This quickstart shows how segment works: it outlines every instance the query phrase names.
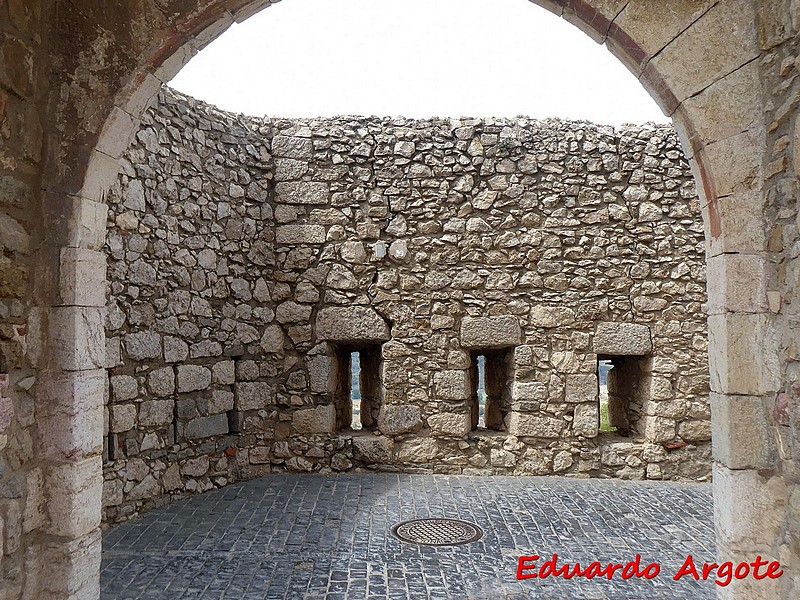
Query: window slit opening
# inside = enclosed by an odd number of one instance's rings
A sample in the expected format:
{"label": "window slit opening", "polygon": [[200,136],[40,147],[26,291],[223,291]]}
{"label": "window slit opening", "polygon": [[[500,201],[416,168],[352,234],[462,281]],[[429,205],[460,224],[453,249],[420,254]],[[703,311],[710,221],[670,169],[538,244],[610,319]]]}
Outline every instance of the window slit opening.
{"label": "window slit opening", "polygon": [[354,351],[350,353],[350,398],[352,405],[352,414],[351,427],[354,431],[362,429],[361,414],[361,357],[359,351]]}

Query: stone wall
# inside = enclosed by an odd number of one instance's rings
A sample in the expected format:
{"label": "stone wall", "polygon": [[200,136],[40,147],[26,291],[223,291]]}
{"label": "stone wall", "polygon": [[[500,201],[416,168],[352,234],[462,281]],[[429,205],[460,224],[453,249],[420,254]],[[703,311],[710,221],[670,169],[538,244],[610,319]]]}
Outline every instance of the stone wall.
{"label": "stone wall", "polygon": [[39,311],[32,308],[33,279],[42,250],[35,242],[40,233],[38,211],[43,145],[42,106],[44,102],[44,90],[39,86],[45,78],[46,52],[41,35],[42,11],[39,0],[10,0],[0,3],[0,598],[16,598],[25,584],[25,578],[38,559],[38,547],[33,543],[46,529],[46,507],[42,489],[46,471],[43,467],[41,447],[36,446],[33,390],[36,380],[34,368],[40,366]]}
{"label": "stone wall", "polygon": [[[546,474],[661,479],[706,479],[710,470],[710,435],[706,349],[703,229],[689,169],[671,127],[606,127],[555,120],[429,120],[342,118],[318,120],[264,120],[227,114],[164,88],[121,163],[121,176],[109,199],[107,359],[109,386],[105,504],[108,519],[119,519],[183,493],[202,491],[271,472],[370,469],[476,474]],[[598,430],[597,357],[615,360],[616,391],[629,437]],[[362,430],[349,430],[349,352],[359,350],[376,380],[371,411],[362,405]],[[487,427],[475,428],[475,357],[486,355],[496,380]]]}

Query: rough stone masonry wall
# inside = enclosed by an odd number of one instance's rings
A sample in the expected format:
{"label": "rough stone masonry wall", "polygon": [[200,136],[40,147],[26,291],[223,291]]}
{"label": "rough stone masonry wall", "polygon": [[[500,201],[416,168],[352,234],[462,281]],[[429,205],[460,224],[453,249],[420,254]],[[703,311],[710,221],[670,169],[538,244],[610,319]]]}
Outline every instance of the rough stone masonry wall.
{"label": "rough stone masonry wall", "polygon": [[42,7],[38,0],[0,0],[0,598],[15,598],[22,588],[26,576],[38,558],[36,540],[54,532],[47,529],[43,483],[48,472],[43,468],[44,454],[36,443],[36,422],[34,410],[33,387],[36,381],[34,369],[41,366],[41,346],[38,339],[39,311],[33,307],[32,292],[36,261],[41,258],[42,248],[34,242],[41,231],[37,227],[43,157],[43,108],[45,92],[47,53],[42,33]]}
{"label": "rough stone masonry wall", "polygon": [[[370,469],[476,474],[546,474],[661,479],[705,479],[710,471],[710,436],[706,347],[703,229],[691,175],[671,127],[606,127],[561,121],[368,119],[266,120],[230,115],[164,88],[122,162],[120,180],[109,198],[107,360],[109,382],[104,501],[107,519],[117,520],[185,493],[198,492],[271,472]],[[335,405],[338,350],[381,343],[377,424],[358,432],[341,430]],[[617,356],[627,370],[632,419],[630,438],[597,431],[597,356]],[[506,374],[499,431],[472,431],[470,409],[474,374],[469,353],[498,352]]]}

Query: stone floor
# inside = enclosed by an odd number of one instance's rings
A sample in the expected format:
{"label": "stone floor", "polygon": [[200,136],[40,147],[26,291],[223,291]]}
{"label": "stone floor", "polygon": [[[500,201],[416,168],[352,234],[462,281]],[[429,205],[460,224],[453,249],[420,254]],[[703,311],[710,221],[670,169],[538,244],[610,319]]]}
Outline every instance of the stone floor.
{"label": "stone floor", "polygon": [[[687,599],[714,598],[714,581],[671,580],[688,553],[698,562],[714,559],[711,485],[529,477],[482,477],[379,474],[329,476],[276,475],[236,485],[179,502],[134,521],[111,528],[105,533],[102,573],[102,599],[234,599],[238,600],[287,599],[476,599],[584,598],[589,599]],[[556,578],[516,580],[517,558],[538,553],[548,558],[555,552],[563,562],[625,562],[640,554],[643,563],[658,562],[662,572],[652,580],[638,579]],[[459,518],[478,524],[486,535],[476,543],[452,547],[418,546],[400,542],[391,535],[390,528],[399,521],[430,516]]]}

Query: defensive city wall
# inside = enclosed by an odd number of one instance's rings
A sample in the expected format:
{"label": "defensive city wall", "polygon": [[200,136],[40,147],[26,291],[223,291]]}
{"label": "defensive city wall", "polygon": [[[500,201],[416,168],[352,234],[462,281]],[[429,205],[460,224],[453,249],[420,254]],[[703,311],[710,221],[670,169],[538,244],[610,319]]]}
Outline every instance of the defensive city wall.
{"label": "defensive city wall", "polygon": [[[611,127],[557,120],[503,119],[414,120],[401,118],[264,119],[228,114],[164,87],[145,117],[108,198],[106,361],[108,384],[104,457],[104,504],[107,520],[120,520],[176,497],[275,472],[389,471],[483,474],[561,475],[645,479],[706,479],[711,466],[703,225],[690,171],[671,126]],[[614,365],[608,376],[608,431],[600,429],[599,361]],[[351,360],[360,357],[360,401],[352,402]]]}

